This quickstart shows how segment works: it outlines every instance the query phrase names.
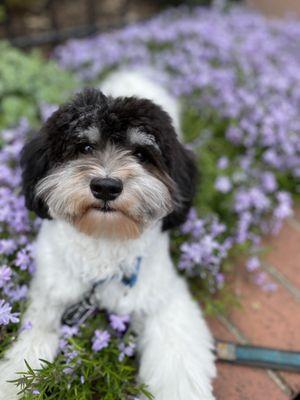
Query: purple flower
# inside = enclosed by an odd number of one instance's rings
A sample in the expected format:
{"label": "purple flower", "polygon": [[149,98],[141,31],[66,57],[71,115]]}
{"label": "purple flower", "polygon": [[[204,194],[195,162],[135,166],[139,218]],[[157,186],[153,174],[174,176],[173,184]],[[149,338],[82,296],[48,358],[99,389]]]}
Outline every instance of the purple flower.
{"label": "purple flower", "polygon": [[67,358],[66,359],[66,363],[68,364],[77,357],[78,357],[78,352],[74,350],[70,351],[66,353]]}
{"label": "purple flower", "polygon": [[226,231],[226,226],[218,221],[217,219],[214,219],[211,224],[210,231],[211,229],[211,235],[214,237],[218,236]]}
{"label": "purple flower", "polygon": [[124,332],[127,328],[128,322],[129,324],[130,319],[129,315],[125,315],[121,316],[121,315],[112,314],[109,316],[110,324],[113,329],[119,332]]}
{"label": "purple flower", "polygon": [[77,326],[74,326],[62,325],[61,329],[61,333],[65,339],[67,339],[75,336],[78,335],[79,329]]}
{"label": "purple flower", "polygon": [[256,270],[260,267],[260,260],[256,257],[252,257],[249,259],[248,260],[246,264],[246,267],[248,271],[252,272]]}
{"label": "purple flower", "polygon": [[181,232],[184,234],[191,234],[196,238],[200,236],[203,232],[204,226],[204,221],[198,218],[196,210],[193,208],[191,208],[188,215],[186,222],[181,226]]}
{"label": "purple flower", "polygon": [[274,192],[277,188],[277,182],[275,177],[273,173],[271,172],[264,172],[261,176],[261,182],[263,187],[266,192]]}
{"label": "purple flower", "polygon": [[126,344],[122,342],[121,344],[120,342],[119,348],[120,352],[119,357],[118,356],[119,361],[123,361],[126,356],[128,357],[132,357],[134,355],[136,346],[135,343],[132,342],[127,345]]}
{"label": "purple flower", "polygon": [[226,169],[228,167],[229,163],[229,161],[227,157],[226,156],[222,156],[224,157],[221,157],[218,161],[217,165],[219,169]]}
{"label": "purple flower", "polygon": [[235,144],[239,144],[241,141],[243,136],[241,130],[237,127],[235,127],[231,126],[227,131],[226,135],[227,139],[234,143]]}
{"label": "purple flower", "polygon": [[94,333],[94,337],[92,341],[92,348],[94,352],[98,352],[102,350],[104,348],[108,347],[109,342],[111,337],[109,333],[105,329],[104,331],[96,330]]}
{"label": "purple flower", "polygon": [[266,163],[271,165],[272,167],[279,168],[281,167],[281,161],[279,156],[277,152],[272,149],[270,149],[266,151],[263,156],[264,160]]}
{"label": "purple flower", "polygon": [[219,176],[221,177],[218,177],[215,183],[215,188],[222,193],[227,193],[231,190],[232,186],[232,185],[228,177],[224,176]]}
{"label": "purple flower", "polygon": [[235,211],[238,213],[244,212],[245,211],[249,208],[251,204],[250,197],[247,191],[243,189],[239,189],[235,194],[234,207]]}
{"label": "purple flower", "polygon": [[21,331],[25,331],[30,330],[32,329],[33,325],[31,321],[26,321],[22,326]]}
{"label": "purple flower", "polygon": [[59,347],[64,354],[65,354],[67,362],[68,362],[69,358],[68,354],[72,353],[68,340],[69,339],[79,334],[79,327],[75,326],[62,325],[61,329],[61,333],[62,337],[59,341]]}
{"label": "purple flower", "polygon": [[67,367],[63,369],[63,372],[67,375],[71,375],[74,371],[75,370],[71,367]]}
{"label": "purple flower", "polygon": [[293,214],[292,205],[292,201],[291,197],[288,193],[284,192],[280,192],[276,195],[278,202],[278,204],[273,213],[276,218],[280,220],[284,219],[292,215]]}
{"label": "purple flower", "polygon": [[29,266],[31,262],[31,259],[26,249],[22,249],[18,251],[17,256],[15,261],[15,265],[20,267],[21,270],[26,270]]}
{"label": "purple flower", "polygon": [[[179,262],[178,267],[183,270],[189,275],[193,276],[197,274],[204,278],[210,277],[210,288],[213,292],[217,288],[221,288],[224,282],[224,277],[220,270],[222,262],[226,257],[234,242],[232,238],[228,237],[224,240],[222,236],[226,231],[226,226],[219,222],[218,218],[207,218],[207,220],[198,220],[197,215],[194,210],[193,213],[188,218],[185,229],[192,234],[189,241],[184,242],[180,247],[181,255]],[[201,229],[198,230],[197,235],[194,235],[194,226],[197,226],[199,221],[201,221]]]}
{"label": "purple flower", "polygon": [[264,272],[259,272],[259,273],[255,275],[254,280],[254,281],[257,285],[262,286],[264,285],[267,279],[267,274]]}
{"label": "purple flower", "polygon": [[216,277],[216,281],[218,288],[222,288],[224,285],[225,279],[224,274],[220,273],[217,273]]}
{"label": "purple flower", "polygon": [[0,254],[10,255],[16,250],[17,246],[14,240],[12,239],[0,239]]}
{"label": "purple flower", "polygon": [[270,206],[270,201],[264,193],[258,187],[254,187],[249,190],[249,195],[250,201],[252,206],[259,210],[267,210]]}
{"label": "purple flower", "polygon": [[196,264],[201,264],[203,258],[203,254],[204,250],[201,245],[202,244],[193,242],[194,243],[188,243],[186,242],[181,245],[181,251],[185,256]]}
{"label": "purple flower", "polygon": [[59,349],[63,352],[65,352],[67,350],[68,346],[69,345],[67,340],[65,339],[60,339],[59,342]]}
{"label": "purple flower", "polygon": [[4,293],[9,297],[10,301],[14,303],[27,298],[28,290],[28,286],[24,284],[22,285],[17,285],[9,284],[4,287]]}
{"label": "purple flower", "polygon": [[10,267],[3,265],[5,266],[0,267],[0,288],[1,288],[9,281],[10,281],[12,275],[12,271],[11,271]]}
{"label": "purple flower", "polygon": [[13,313],[11,312],[12,308],[10,305],[3,300],[0,300],[0,325],[7,325],[10,323],[18,323],[19,321],[19,313]]}

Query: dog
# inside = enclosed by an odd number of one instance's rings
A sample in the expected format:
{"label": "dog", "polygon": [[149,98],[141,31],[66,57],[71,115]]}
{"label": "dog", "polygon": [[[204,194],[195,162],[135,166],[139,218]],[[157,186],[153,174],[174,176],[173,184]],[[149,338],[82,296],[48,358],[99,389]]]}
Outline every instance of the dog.
{"label": "dog", "polygon": [[[27,143],[22,151],[23,187],[27,207],[43,219],[36,245],[36,270],[30,286],[28,308],[23,318],[23,325],[31,321],[32,329],[20,330],[18,339],[6,353],[0,364],[0,400],[17,400],[17,387],[8,381],[16,378],[15,372],[26,370],[24,359],[34,368],[40,368],[40,358],[52,362],[58,351],[61,320],[64,310],[82,299],[95,282],[102,281],[95,291],[98,304],[112,313],[130,314],[133,326],[138,336],[139,380],[146,384],[156,400],[209,400],[214,399],[211,382],[215,375],[213,341],[198,304],[192,299],[185,280],[179,276],[171,260],[169,249],[169,230],[178,226],[184,221],[192,203],[195,192],[197,172],[193,155],[180,141],[179,105],[167,91],[141,74],[133,71],[118,71],[109,76],[100,89],[86,89],[71,101],[61,106],[45,123],[38,134]],[[124,279],[134,276],[135,285],[124,284]],[[139,271],[135,271],[137,258],[141,262]]]}

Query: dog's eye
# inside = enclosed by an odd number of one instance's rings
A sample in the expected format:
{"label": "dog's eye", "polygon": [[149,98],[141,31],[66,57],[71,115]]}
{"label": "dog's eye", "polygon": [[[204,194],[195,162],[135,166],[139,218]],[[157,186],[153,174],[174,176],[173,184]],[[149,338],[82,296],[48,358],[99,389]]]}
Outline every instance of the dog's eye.
{"label": "dog's eye", "polygon": [[150,162],[151,160],[149,155],[145,150],[141,149],[136,149],[133,153],[134,156],[142,163]]}
{"label": "dog's eye", "polygon": [[84,143],[79,146],[79,148],[80,152],[84,154],[90,154],[94,151],[94,147],[93,146],[89,144]]}

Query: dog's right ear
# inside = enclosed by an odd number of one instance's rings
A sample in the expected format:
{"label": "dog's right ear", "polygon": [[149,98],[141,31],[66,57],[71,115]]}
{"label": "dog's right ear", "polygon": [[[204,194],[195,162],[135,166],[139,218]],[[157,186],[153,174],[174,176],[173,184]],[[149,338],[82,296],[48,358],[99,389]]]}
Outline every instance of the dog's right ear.
{"label": "dog's right ear", "polygon": [[40,218],[50,218],[48,211],[48,208],[44,201],[36,197],[35,190],[37,184],[46,174],[50,167],[49,156],[49,150],[46,141],[46,137],[40,133],[25,145],[21,153],[22,183],[22,189],[25,199],[26,207],[30,210],[34,211]]}

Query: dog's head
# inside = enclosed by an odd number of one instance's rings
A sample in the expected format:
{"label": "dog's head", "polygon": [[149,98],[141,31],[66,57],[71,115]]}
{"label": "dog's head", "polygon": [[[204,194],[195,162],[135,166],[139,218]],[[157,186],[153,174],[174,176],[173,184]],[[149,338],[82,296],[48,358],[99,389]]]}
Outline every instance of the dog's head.
{"label": "dog's head", "polygon": [[62,219],[69,222],[81,231],[89,235],[128,238],[138,237],[145,228],[159,220],[163,220],[163,230],[177,226],[184,220],[194,195],[196,170],[192,155],[177,139],[170,117],[159,107],[148,100],[133,98],[113,98],[104,96],[100,91],[89,89],[77,95],[73,101],[60,107],[47,121],[38,135],[24,147],[21,158],[21,163],[23,170],[23,191],[25,195],[27,207],[43,218]]}

